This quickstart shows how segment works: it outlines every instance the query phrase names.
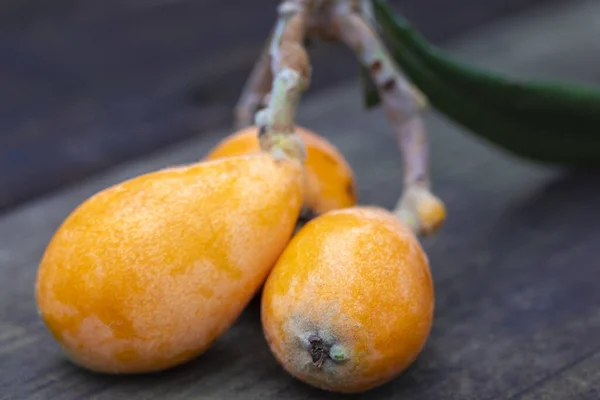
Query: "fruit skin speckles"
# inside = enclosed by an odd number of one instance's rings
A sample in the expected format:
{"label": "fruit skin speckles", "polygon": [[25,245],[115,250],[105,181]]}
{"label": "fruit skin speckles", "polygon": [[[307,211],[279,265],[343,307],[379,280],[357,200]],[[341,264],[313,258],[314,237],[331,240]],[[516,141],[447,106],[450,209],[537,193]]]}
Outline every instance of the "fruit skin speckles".
{"label": "fruit skin speckles", "polygon": [[52,237],[41,260],[36,280],[36,299],[39,313],[49,330],[71,360],[84,368],[104,373],[139,373],[163,370],[190,360],[203,352],[231,326],[261,286],[292,234],[302,205],[303,173],[301,164],[285,160],[276,163],[267,152],[252,154],[170,168],[146,174],[115,185],[92,196],[70,214]]}
{"label": "fruit skin speckles", "polygon": [[378,207],[356,206],[326,213],[307,223],[294,237],[284,251],[267,279],[262,294],[261,315],[265,337],[273,354],[285,370],[303,382],[325,390],[346,393],[362,392],[388,382],[399,375],[414,361],[426,343],[432,325],[434,309],[434,290],[427,257],[414,234],[391,213]]}

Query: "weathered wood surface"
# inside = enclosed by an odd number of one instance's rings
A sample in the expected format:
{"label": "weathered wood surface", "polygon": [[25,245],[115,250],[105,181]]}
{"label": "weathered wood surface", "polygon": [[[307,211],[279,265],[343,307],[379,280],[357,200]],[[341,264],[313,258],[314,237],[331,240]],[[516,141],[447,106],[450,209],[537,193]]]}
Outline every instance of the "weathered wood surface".
{"label": "weathered wood surface", "polygon": [[[566,172],[523,163],[486,147],[432,112],[427,119],[433,142],[433,175],[438,193],[447,203],[450,218],[439,235],[423,243],[430,257],[436,290],[436,316],[431,336],[421,356],[405,375],[361,398],[470,400],[493,399],[598,399],[600,387],[600,293],[597,208],[600,203],[600,172]],[[197,361],[165,373],[141,377],[109,377],[88,373],[67,362],[37,316],[32,294],[37,265],[45,245],[63,218],[87,196],[113,183],[156,168],[191,161],[204,154],[225,132],[216,132],[164,150],[159,154],[131,163],[56,194],[35,201],[0,218],[0,400],[50,399],[54,400],[215,399],[278,399],[343,398],[312,389],[285,374],[270,355],[260,329],[258,301],[253,302],[236,325]],[[537,12],[455,44],[451,49],[466,59],[520,75],[562,75],[600,83],[598,64],[600,26],[593,23],[600,12],[600,3],[590,0],[545,12]],[[345,153],[357,172],[362,203],[392,207],[400,191],[400,164],[391,132],[380,111],[362,113],[355,83],[319,95],[302,105],[299,122],[325,135]]]}
{"label": "weathered wood surface", "polygon": [[[0,210],[82,178],[109,166],[229,123],[232,107],[268,33],[275,21],[275,7],[278,1],[216,0],[104,0],[99,2],[79,0],[8,0],[0,3]],[[450,4],[442,0],[394,0],[410,18],[435,40],[454,35],[497,16],[546,0],[488,0],[483,4],[478,0],[457,0]],[[316,66],[311,93],[355,75],[357,70],[353,55],[341,46],[319,46],[311,52]]]}

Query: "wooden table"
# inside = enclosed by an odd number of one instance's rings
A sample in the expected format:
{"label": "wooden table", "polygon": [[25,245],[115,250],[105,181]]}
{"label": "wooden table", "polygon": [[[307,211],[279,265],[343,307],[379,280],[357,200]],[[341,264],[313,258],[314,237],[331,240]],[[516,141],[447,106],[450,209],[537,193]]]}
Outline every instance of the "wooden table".
{"label": "wooden table", "polygon": [[[600,232],[598,217],[600,172],[569,172],[523,163],[482,144],[433,112],[426,116],[433,143],[433,175],[437,192],[447,203],[450,218],[438,236],[423,242],[431,260],[436,292],[436,313],[433,331],[421,356],[405,375],[363,397],[376,399],[599,399],[600,393]],[[160,167],[197,160],[226,132],[222,131],[161,150],[159,154],[128,164],[17,209],[0,218],[0,400],[51,399],[109,399],[278,399],[343,398],[314,390],[285,374],[272,357],[261,334],[258,301],[254,300],[237,324],[204,355],[184,366],[153,376],[115,377],[88,373],[67,362],[36,314],[33,292],[37,264],[48,240],[63,218],[87,196],[113,183]],[[599,82],[600,26],[593,24],[600,12],[600,3],[591,0],[574,3],[570,6],[532,13],[468,38],[450,47],[454,54],[468,61],[524,76],[540,75],[569,76]],[[362,112],[357,85],[353,82],[322,94],[302,104],[299,122],[326,136],[344,152],[357,173],[362,203],[391,207],[400,193],[400,161],[391,131],[380,111]]]}

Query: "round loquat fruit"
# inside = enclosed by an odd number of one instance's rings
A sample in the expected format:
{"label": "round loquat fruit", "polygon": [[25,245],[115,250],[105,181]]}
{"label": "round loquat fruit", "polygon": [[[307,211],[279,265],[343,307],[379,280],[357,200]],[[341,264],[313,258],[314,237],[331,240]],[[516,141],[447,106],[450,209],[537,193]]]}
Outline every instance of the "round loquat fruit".
{"label": "round loquat fruit", "polygon": [[342,393],[363,392],[388,382],[402,373],[420,354],[429,336],[434,312],[434,291],[427,257],[414,234],[391,213],[381,208],[364,206],[356,206],[326,213],[312,220],[302,227],[289,243],[265,282],[261,302],[261,316],[265,337],[274,356],[286,371],[301,381],[320,389]]}

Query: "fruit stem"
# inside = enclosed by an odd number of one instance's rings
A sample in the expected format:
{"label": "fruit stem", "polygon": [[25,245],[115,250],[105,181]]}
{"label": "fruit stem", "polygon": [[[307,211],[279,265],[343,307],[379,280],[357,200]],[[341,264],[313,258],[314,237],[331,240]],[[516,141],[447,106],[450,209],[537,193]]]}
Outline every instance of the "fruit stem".
{"label": "fruit stem", "polygon": [[338,28],[341,41],[353,50],[365,70],[369,72],[381,99],[388,119],[396,135],[404,166],[403,177],[404,183],[402,195],[395,210],[398,216],[419,236],[432,235],[445,221],[445,210],[443,202],[433,194],[430,187],[429,154],[428,132],[425,127],[422,114],[428,107],[428,100],[402,73],[378,32],[377,22],[373,17],[372,3],[361,2],[361,12],[356,12],[346,1],[338,0],[332,18]]}
{"label": "fruit stem", "polygon": [[266,108],[256,113],[255,122],[259,129],[259,142],[262,150],[295,159],[304,162],[306,155],[306,150],[301,139],[295,135],[296,120],[296,112],[300,99],[300,93],[308,88],[311,74],[311,67],[304,43],[306,32],[307,12],[306,5],[303,1],[295,0],[287,0],[282,2],[278,8],[279,17],[270,43],[271,71],[274,78]]}

